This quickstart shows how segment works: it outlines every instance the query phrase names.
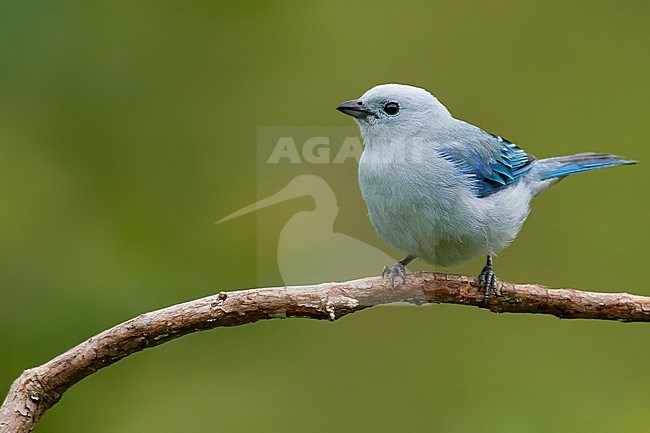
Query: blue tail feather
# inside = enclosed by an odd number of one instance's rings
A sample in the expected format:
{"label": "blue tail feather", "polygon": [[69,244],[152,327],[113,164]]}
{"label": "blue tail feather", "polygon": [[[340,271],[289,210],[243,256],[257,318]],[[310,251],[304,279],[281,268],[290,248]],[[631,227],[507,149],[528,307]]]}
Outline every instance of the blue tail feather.
{"label": "blue tail feather", "polygon": [[535,163],[539,171],[540,180],[562,177],[572,174],[620,165],[635,164],[637,161],[625,159],[617,155],[593,153],[582,153],[578,154],[539,160]]}

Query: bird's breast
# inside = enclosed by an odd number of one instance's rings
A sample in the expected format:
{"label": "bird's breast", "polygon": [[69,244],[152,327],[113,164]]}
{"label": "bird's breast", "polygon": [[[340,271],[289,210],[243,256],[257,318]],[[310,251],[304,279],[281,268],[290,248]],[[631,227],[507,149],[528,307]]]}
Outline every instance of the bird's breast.
{"label": "bird's breast", "polygon": [[468,190],[462,188],[462,183],[447,162],[431,155],[428,160],[411,160],[368,152],[364,152],[359,163],[359,178],[362,195],[367,205],[371,222],[378,233],[386,243],[404,252],[424,258],[433,263],[432,255],[440,253],[439,246],[450,239],[457,239],[466,224],[462,220],[473,217],[461,210],[467,207]]}

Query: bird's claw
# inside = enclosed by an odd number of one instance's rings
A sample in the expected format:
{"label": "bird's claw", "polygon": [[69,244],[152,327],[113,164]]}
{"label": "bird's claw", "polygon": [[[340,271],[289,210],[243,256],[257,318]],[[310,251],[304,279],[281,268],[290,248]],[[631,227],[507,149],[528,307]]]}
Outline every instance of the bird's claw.
{"label": "bird's claw", "polygon": [[394,285],[395,278],[399,276],[401,279],[403,284],[406,282],[405,279],[406,272],[405,267],[401,262],[397,262],[394,266],[390,267],[386,266],[385,265],[382,271],[382,278],[388,275],[390,282],[391,289],[395,289],[395,283]]}
{"label": "bird's claw", "polygon": [[496,296],[501,295],[497,287],[497,281],[493,266],[490,260],[485,266],[482,270],[478,277],[478,288],[479,292],[484,290],[483,301],[485,304],[489,299],[491,291]]}

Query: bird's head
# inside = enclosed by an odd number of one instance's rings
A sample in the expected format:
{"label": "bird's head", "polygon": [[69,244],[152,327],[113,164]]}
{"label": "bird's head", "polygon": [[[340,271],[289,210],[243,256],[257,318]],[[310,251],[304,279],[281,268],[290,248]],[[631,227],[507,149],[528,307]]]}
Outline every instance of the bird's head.
{"label": "bird's head", "polygon": [[415,137],[423,130],[430,131],[438,127],[443,127],[451,121],[452,117],[448,110],[430,93],[423,89],[411,86],[398,84],[382,84],[374,87],[366,92],[358,99],[347,101],[339,105],[336,109],[343,113],[352,116],[358,124],[366,145],[370,141],[384,141],[388,139],[396,139],[400,141]]}

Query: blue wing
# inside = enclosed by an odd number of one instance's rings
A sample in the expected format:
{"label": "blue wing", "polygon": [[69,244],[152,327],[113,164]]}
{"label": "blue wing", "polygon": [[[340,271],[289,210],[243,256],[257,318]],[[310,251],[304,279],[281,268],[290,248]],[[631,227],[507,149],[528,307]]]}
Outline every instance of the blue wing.
{"label": "blue wing", "polygon": [[531,169],[534,157],[510,142],[500,137],[487,134],[483,138],[473,140],[467,143],[456,143],[452,146],[443,147],[440,152],[441,156],[455,164],[459,171],[470,178],[475,194],[479,197],[485,197],[497,192],[516,182],[527,172]]}

